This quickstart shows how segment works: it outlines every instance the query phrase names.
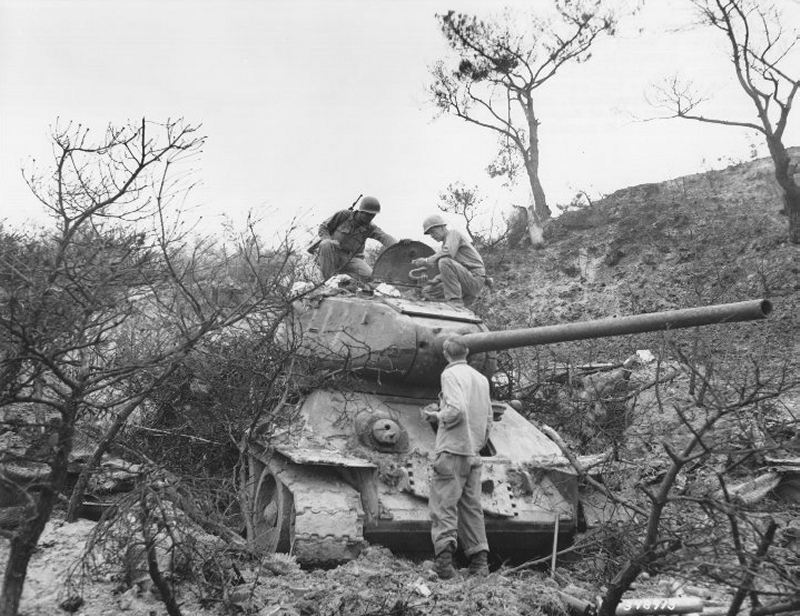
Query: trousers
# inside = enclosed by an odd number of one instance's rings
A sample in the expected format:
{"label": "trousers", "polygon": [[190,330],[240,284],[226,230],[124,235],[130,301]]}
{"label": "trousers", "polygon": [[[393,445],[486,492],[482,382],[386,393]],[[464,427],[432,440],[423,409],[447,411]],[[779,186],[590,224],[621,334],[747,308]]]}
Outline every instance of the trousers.
{"label": "trousers", "polygon": [[452,258],[445,257],[438,260],[439,273],[426,288],[424,294],[429,299],[462,300],[466,306],[475,301],[482,293],[485,282],[485,276],[477,275],[473,273],[463,265]]}
{"label": "trousers", "polygon": [[347,274],[359,280],[366,281],[372,277],[372,270],[363,258],[359,257],[355,257],[343,250],[331,240],[322,240],[319,245],[317,251],[317,263],[325,280],[336,274],[341,273]]}
{"label": "trousers", "polygon": [[435,554],[439,554],[450,545],[454,549],[459,541],[468,558],[478,552],[488,550],[483,511],[481,504],[481,456],[466,456],[443,452],[436,455],[433,467],[433,473],[430,488],[429,504],[431,523],[431,535]]}

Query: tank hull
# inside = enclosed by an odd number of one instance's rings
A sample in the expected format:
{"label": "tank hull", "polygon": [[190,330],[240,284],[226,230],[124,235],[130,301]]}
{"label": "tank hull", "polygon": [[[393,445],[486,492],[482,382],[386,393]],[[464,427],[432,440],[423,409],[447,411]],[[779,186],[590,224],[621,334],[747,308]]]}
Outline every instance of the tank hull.
{"label": "tank hull", "polygon": [[[428,503],[431,465],[434,455],[435,429],[420,417],[420,408],[433,400],[364,392],[316,390],[302,402],[300,428],[295,433],[253,450],[258,470],[251,472],[252,528],[264,528],[281,541],[260,542],[263,549],[292,551],[304,565],[324,565],[353,559],[367,543],[376,543],[407,554],[432,554]],[[489,445],[482,452],[482,499],[490,548],[497,556],[517,561],[550,552],[557,527],[562,545],[569,541],[577,528],[577,477],[555,444],[526,419],[507,406],[496,402],[498,412]],[[397,451],[378,451],[363,435],[364,416],[380,421],[388,417],[402,429],[405,438],[398,440]],[[293,500],[292,512],[285,514],[288,496]],[[287,491],[279,502],[279,489]],[[269,524],[258,521],[267,515]],[[254,540],[260,534],[251,530]]]}

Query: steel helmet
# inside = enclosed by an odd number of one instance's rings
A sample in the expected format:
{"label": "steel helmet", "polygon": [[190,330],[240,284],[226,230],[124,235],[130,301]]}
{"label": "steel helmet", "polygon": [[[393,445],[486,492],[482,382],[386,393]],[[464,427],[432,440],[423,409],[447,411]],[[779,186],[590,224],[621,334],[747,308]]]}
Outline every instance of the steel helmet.
{"label": "steel helmet", "polygon": [[446,221],[438,214],[434,214],[425,218],[423,222],[423,229],[425,234],[428,234],[429,230],[434,227],[446,225]]}
{"label": "steel helmet", "polygon": [[380,204],[377,198],[370,196],[364,196],[359,203],[358,210],[359,211],[370,213],[374,215],[380,213]]}

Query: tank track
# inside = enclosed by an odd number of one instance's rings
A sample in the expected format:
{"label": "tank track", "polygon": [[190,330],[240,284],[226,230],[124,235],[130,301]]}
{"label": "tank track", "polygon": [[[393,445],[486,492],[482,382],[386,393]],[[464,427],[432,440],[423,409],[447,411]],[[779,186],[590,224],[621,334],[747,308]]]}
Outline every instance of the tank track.
{"label": "tank track", "polygon": [[306,565],[326,565],[344,562],[356,558],[367,544],[363,536],[364,513],[359,492],[338,478],[331,469],[323,467],[303,467],[290,463],[282,463],[281,470],[274,474],[292,494],[294,502],[294,528],[291,552],[300,563]]}

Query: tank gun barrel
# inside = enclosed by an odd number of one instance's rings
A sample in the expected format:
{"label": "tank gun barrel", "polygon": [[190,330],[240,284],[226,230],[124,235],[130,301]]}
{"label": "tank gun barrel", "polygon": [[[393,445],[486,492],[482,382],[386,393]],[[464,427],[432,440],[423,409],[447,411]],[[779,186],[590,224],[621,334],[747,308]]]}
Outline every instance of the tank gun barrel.
{"label": "tank gun barrel", "polygon": [[772,309],[771,301],[764,299],[746,301],[620,317],[615,317],[565,324],[499,331],[472,333],[463,335],[458,338],[466,344],[472,354],[490,351],[496,351],[525,346],[531,346],[612,336],[676,329],[722,323],[728,323],[763,319],[767,317]]}

